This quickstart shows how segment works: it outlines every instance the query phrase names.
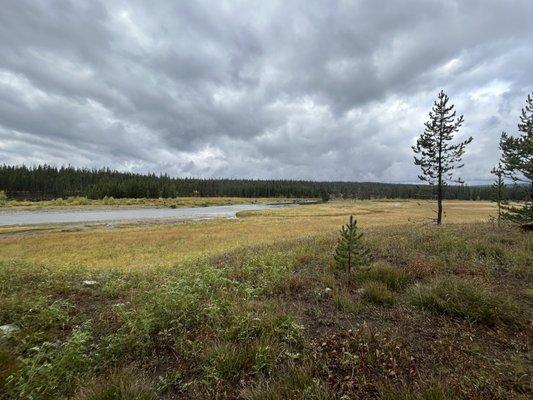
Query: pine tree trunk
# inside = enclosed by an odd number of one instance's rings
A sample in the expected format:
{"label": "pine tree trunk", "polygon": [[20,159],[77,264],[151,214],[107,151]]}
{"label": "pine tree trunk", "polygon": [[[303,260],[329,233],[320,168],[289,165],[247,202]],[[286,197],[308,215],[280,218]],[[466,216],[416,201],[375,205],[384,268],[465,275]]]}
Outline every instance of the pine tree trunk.
{"label": "pine tree trunk", "polygon": [[503,195],[502,190],[502,180],[500,176],[498,183],[498,190],[497,207],[498,211],[497,220],[498,227],[500,227],[501,223],[501,203]]}
{"label": "pine tree trunk", "polygon": [[442,179],[440,175],[439,177],[438,188],[437,199],[438,203],[437,220],[437,224],[441,226],[442,220],[442,211],[443,207],[442,206]]}
{"label": "pine tree trunk", "polygon": [[498,187],[497,196],[497,213],[498,211],[497,218],[497,223],[499,228],[501,224],[501,204],[503,197],[503,180],[501,170],[500,170],[498,175],[498,179],[497,183]]}
{"label": "pine tree trunk", "polygon": [[348,257],[347,270],[349,274],[351,270],[351,252],[348,253]]}
{"label": "pine tree trunk", "polygon": [[438,203],[437,220],[437,225],[441,225],[442,221],[442,199],[443,195],[442,182],[442,129],[442,121],[441,119],[440,130],[439,146],[438,157],[438,182],[437,199]]}
{"label": "pine tree trunk", "polygon": [[529,222],[533,222],[533,181],[531,181],[529,195],[530,193],[530,200],[531,204],[530,211]]}

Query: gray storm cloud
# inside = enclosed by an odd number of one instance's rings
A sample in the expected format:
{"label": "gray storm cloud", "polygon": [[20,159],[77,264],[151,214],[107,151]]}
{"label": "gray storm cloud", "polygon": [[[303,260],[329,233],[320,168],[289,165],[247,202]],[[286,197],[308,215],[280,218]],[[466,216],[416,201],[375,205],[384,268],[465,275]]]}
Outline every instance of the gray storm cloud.
{"label": "gray storm cloud", "polygon": [[415,182],[418,171],[412,163],[411,145],[420,133],[435,95],[442,87],[467,120],[459,136],[474,136],[475,141],[467,152],[462,176],[470,183],[483,183],[490,178],[489,170],[498,160],[498,137],[503,129],[514,134],[519,113],[528,92],[533,91],[533,2],[529,0],[410,1],[250,1],[184,2],[116,1],[65,1],[12,0],[3,3],[0,20],[0,163],[51,164],[95,167],[108,166],[121,170],[166,172],[172,175],[210,177],[289,178],[325,180],[361,180]]}

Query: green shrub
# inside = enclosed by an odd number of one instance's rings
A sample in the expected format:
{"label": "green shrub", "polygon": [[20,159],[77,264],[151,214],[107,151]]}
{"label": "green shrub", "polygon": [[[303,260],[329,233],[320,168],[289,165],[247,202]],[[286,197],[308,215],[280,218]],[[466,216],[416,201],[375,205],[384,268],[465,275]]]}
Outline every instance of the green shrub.
{"label": "green shrub", "polygon": [[28,294],[26,297],[19,294],[3,297],[0,301],[0,322],[12,322],[21,325],[22,328],[29,328],[42,330],[54,328],[61,329],[69,322],[69,312],[73,307],[69,301],[65,300],[52,300],[51,296],[44,296],[40,294]]}
{"label": "green shrub", "polygon": [[380,282],[372,281],[367,281],[363,286],[363,298],[368,301],[376,304],[387,305],[392,305],[394,302],[394,297],[391,291],[387,287],[384,283]]}
{"label": "green shrub", "polygon": [[432,313],[452,316],[489,325],[494,325],[501,322],[510,323],[517,322],[519,315],[519,309],[517,305],[510,297],[495,293],[479,283],[452,276],[439,277],[428,283],[414,286],[410,292],[410,299],[413,304]]}
{"label": "green shrub", "polygon": [[224,278],[222,271],[212,268],[204,264],[197,264],[194,269],[183,270],[181,276],[169,278],[167,282],[160,287],[148,291],[138,306],[127,309],[115,308],[124,323],[117,333],[108,337],[106,347],[114,356],[125,355],[129,356],[139,355],[154,344],[155,340],[160,341],[165,340],[174,341],[178,333],[186,333],[192,336],[200,332],[216,332],[222,322],[227,315],[227,308],[230,303],[232,290],[237,290],[235,283]]}
{"label": "green shrub", "polygon": [[57,399],[70,393],[75,382],[79,375],[91,367],[91,359],[88,352],[89,341],[91,337],[86,327],[80,327],[73,330],[68,339],[62,343],[54,343],[46,342],[31,349],[28,355],[20,359],[23,367],[7,378],[8,387],[15,398],[33,399]]}

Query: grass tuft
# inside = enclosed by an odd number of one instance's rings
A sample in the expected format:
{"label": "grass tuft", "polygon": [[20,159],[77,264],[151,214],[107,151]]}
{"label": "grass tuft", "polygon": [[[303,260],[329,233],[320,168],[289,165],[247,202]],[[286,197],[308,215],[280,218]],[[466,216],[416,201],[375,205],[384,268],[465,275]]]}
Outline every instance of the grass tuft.
{"label": "grass tuft", "polygon": [[72,399],[75,400],[154,400],[158,398],[151,382],[140,373],[132,368],[127,367],[115,370],[108,374],[85,381],[81,382],[78,389]]}
{"label": "grass tuft", "polygon": [[436,278],[428,283],[414,286],[409,293],[410,300],[415,305],[436,314],[442,314],[488,325],[495,325],[499,323],[517,323],[519,319],[519,307],[511,298],[502,294],[495,293],[479,283],[462,278],[450,276]]}
{"label": "grass tuft", "polygon": [[241,397],[246,400],[276,400],[297,399],[320,400],[332,400],[337,397],[329,390],[323,382],[315,378],[313,373],[310,367],[301,366],[299,367],[291,367],[286,371],[273,379],[262,378],[255,384],[251,387],[246,388],[241,394]]}
{"label": "grass tuft", "polygon": [[453,400],[458,398],[451,390],[444,388],[438,384],[434,384],[432,385],[425,385],[424,387],[414,390],[407,388],[385,388],[381,390],[380,398],[384,400]]}
{"label": "grass tuft", "polygon": [[385,305],[392,305],[395,301],[392,293],[387,287],[384,283],[375,281],[367,281],[363,286],[363,298],[368,301],[376,304]]}
{"label": "grass tuft", "polygon": [[354,277],[356,283],[372,281],[380,282],[386,285],[389,290],[400,290],[408,283],[408,275],[400,268],[391,265],[385,262],[376,262],[367,270],[360,270],[355,272]]}

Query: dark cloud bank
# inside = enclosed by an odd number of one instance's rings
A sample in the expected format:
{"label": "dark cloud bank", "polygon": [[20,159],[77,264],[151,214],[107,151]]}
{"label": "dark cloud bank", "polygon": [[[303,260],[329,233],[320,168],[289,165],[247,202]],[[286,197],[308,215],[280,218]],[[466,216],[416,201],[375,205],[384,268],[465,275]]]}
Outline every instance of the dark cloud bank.
{"label": "dark cloud bank", "polygon": [[327,180],[417,181],[410,146],[419,135],[434,97],[441,88],[449,94],[466,121],[460,137],[474,136],[475,142],[466,154],[462,176],[470,183],[484,182],[498,158],[498,138],[502,129],[515,133],[518,115],[528,91],[533,90],[533,0],[288,1],[178,1],[67,1],[10,0],[3,2],[0,18],[0,163],[45,163],[81,166],[108,166],[122,170],[166,172],[173,175],[208,177],[295,178]]}

